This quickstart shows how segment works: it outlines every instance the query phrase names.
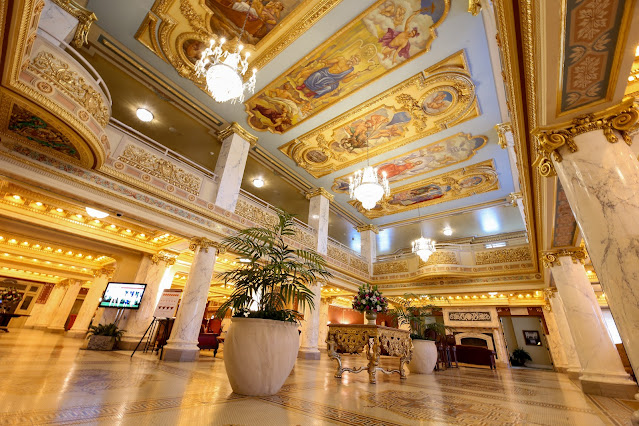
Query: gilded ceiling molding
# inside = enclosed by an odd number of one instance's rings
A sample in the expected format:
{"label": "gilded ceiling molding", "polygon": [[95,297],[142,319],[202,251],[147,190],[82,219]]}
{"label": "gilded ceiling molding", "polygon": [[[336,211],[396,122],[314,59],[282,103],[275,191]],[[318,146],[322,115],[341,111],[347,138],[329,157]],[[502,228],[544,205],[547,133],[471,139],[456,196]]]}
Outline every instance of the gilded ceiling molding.
{"label": "gilded ceiling molding", "polygon": [[501,123],[494,126],[496,130],[498,135],[498,144],[502,149],[506,149],[508,145],[508,140],[505,134],[511,132],[512,134],[513,130],[511,122],[507,122],[505,123]]}
{"label": "gilded ceiling molding", "polygon": [[586,259],[587,255],[586,251],[581,247],[573,247],[571,248],[567,248],[545,251],[542,252],[542,260],[545,268],[549,268],[561,265],[560,257],[570,257],[573,263],[579,263],[584,264]]}
{"label": "gilded ceiling molding", "polygon": [[76,48],[81,48],[84,44],[88,44],[88,34],[92,23],[98,20],[98,19],[94,13],[86,9],[72,0],[51,0],[56,4],[63,9],[76,18],[79,22],[76,28],[76,31],[70,45]]}
{"label": "gilded ceiling molding", "polygon": [[359,233],[367,231],[371,231],[375,233],[375,234],[379,234],[379,229],[376,225],[372,224],[369,224],[365,225],[359,226],[356,228]]}
{"label": "gilded ceiling molding", "polygon": [[473,16],[477,16],[481,11],[481,1],[479,0],[468,0],[468,12],[472,14]]}
{"label": "gilded ceiling molding", "polygon": [[310,200],[310,199],[315,197],[318,196],[322,196],[326,198],[331,202],[334,200],[334,195],[328,192],[325,188],[321,187],[319,187],[311,191],[306,194],[306,199]]}
{"label": "gilded ceiling molding", "polygon": [[632,139],[629,134],[629,130],[639,121],[639,109],[634,103],[634,99],[628,99],[621,104],[595,114],[589,114],[575,118],[568,124],[541,129],[537,129],[531,133],[537,141],[537,157],[532,166],[537,168],[541,176],[548,177],[557,175],[552,160],[558,163],[563,159],[558,150],[565,145],[570,152],[576,152],[578,148],[573,137],[589,132],[602,129],[608,143],[615,143],[619,140],[613,131],[617,131],[622,137],[626,144],[631,145]]}
{"label": "gilded ceiling molding", "polygon": [[163,261],[166,265],[174,265],[180,253],[170,250],[160,250],[159,252],[151,256],[151,260],[153,264],[158,264]]}
{"label": "gilded ceiling molding", "polygon": [[199,248],[201,251],[208,252],[208,248],[212,247],[216,249],[218,255],[226,253],[226,247],[219,242],[213,241],[204,237],[194,237],[190,240],[189,249],[192,251],[197,251]]}
{"label": "gilded ceiling molding", "polygon": [[102,276],[107,276],[108,279],[112,278],[113,275],[115,271],[115,268],[111,267],[102,267],[104,268],[97,269],[93,271],[93,276],[96,278]]}
{"label": "gilded ceiling molding", "polygon": [[223,129],[218,132],[217,135],[220,141],[223,141],[227,138],[233,134],[236,134],[249,143],[252,148],[257,144],[258,137],[253,135],[246,130],[242,127],[236,122],[232,122],[230,125]]}

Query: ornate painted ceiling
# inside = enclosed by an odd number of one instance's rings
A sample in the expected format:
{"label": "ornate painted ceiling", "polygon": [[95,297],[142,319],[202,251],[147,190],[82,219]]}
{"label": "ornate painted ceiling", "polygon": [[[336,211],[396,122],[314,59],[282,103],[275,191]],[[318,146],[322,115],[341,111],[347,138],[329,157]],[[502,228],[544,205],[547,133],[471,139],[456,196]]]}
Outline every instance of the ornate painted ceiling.
{"label": "ornate painted ceiling", "polygon": [[[503,202],[515,190],[507,152],[499,147],[495,125],[504,121],[490,58],[497,53],[491,50],[483,18],[468,13],[468,2],[444,0],[389,0],[369,1],[309,0],[254,1],[249,9],[248,2],[223,0],[114,0],[107,2],[91,0],[86,6],[99,16],[87,57],[94,63],[109,55],[114,62],[136,61],[149,78],[163,83],[167,90],[158,98],[183,98],[203,112],[194,117],[213,131],[234,120],[260,138],[257,150],[265,155],[262,165],[271,165],[276,174],[286,175],[289,182],[299,182],[298,191],[321,186],[334,193],[336,206],[357,222],[393,226],[416,219],[418,206],[423,216],[451,214],[449,221],[468,234],[460,237],[483,235],[480,220],[476,230],[457,222],[455,212],[487,209]],[[225,37],[233,42],[248,10],[247,33],[242,42],[252,54],[251,66],[259,68],[256,93],[243,105],[218,104],[209,97],[194,74],[194,62],[209,39]],[[388,173],[392,195],[369,213],[350,200],[346,190],[347,177],[369,161]],[[196,161],[209,161],[220,150],[202,136],[191,138],[183,127],[179,138],[158,134],[158,138],[172,139],[172,149],[181,150]],[[520,215],[502,215],[504,222],[497,232],[526,230]],[[284,207],[291,195],[283,190],[255,194]],[[147,134],[142,123],[126,123]],[[134,102],[130,92],[122,91],[128,102]],[[143,102],[151,108],[159,101],[153,99]],[[112,90],[115,105],[119,95]],[[94,51],[108,52],[102,57]]]}

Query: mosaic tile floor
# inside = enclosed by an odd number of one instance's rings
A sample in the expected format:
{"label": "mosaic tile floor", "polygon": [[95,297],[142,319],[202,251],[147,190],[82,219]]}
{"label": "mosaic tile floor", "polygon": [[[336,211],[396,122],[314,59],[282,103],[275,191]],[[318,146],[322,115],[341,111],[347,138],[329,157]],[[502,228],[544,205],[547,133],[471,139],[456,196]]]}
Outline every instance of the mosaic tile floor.
{"label": "mosaic tile floor", "polygon": [[[365,373],[355,375],[346,373],[342,381],[333,378],[334,364],[324,355],[320,361],[299,361],[280,393],[271,397],[250,398],[233,394],[227,380],[222,357],[205,356],[195,363],[163,363],[151,354],[136,354],[131,360],[129,352],[97,352],[80,350],[81,341],[32,330],[14,330],[0,335],[0,425],[53,424],[183,425],[320,425],[331,424],[364,425],[448,424],[499,425],[626,425],[636,402],[585,396],[566,376],[545,371],[525,370],[488,370],[468,368],[452,369],[431,375],[410,375],[402,383],[397,375],[378,375],[378,385],[369,384]],[[352,359],[348,362],[364,362],[364,359]]]}

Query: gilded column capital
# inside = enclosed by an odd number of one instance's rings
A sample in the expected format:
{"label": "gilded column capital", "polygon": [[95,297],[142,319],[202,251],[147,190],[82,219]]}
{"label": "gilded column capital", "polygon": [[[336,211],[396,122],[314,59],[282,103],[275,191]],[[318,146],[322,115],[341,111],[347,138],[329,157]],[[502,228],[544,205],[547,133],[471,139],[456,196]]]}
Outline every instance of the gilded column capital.
{"label": "gilded column capital", "polygon": [[307,193],[306,194],[306,198],[309,200],[317,196],[323,196],[329,200],[331,203],[334,199],[334,195],[328,192],[325,188],[321,187],[319,187]]}
{"label": "gilded column capital", "polygon": [[562,257],[571,257],[574,264],[578,262],[582,264],[584,263],[587,255],[585,250],[581,247],[572,247],[570,248],[565,248],[553,250],[543,251],[542,254],[542,259],[544,266],[548,268],[561,265],[559,258]]}
{"label": "gilded column capital", "polygon": [[629,131],[639,120],[639,112],[634,104],[634,99],[628,99],[622,103],[599,113],[580,116],[567,123],[549,128],[535,129],[532,133],[533,138],[537,141],[536,147],[537,155],[533,165],[543,177],[548,177],[556,175],[552,160],[558,163],[563,159],[558,150],[565,145],[570,152],[576,152],[578,148],[573,137],[596,130],[603,130],[604,135],[609,143],[617,143],[618,139],[613,130],[619,132],[626,144],[631,145],[632,141]]}
{"label": "gilded column capital", "polygon": [[258,137],[253,135],[246,130],[242,127],[236,122],[232,122],[229,126],[219,131],[217,134],[220,140],[224,140],[233,134],[236,134],[249,143],[251,147],[256,146],[258,139]]}
{"label": "gilded column capital", "polygon": [[481,4],[480,0],[468,0],[468,12],[472,14],[473,16],[477,16],[480,13],[481,9]]}
{"label": "gilded column capital", "polygon": [[506,122],[495,125],[496,130],[498,135],[498,144],[502,149],[506,149],[508,145],[508,141],[506,135],[508,132],[512,133],[513,131],[511,122]]}
{"label": "gilded column capital", "polygon": [[81,48],[84,44],[88,44],[88,34],[92,23],[98,20],[94,13],[86,9],[72,0],[53,0],[51,1],[73,16],[79,21],[73,38],[71,42],[71,45],[76,48]]}
{"label": "gilded column capital", "polygon": [[517,207],[518,204],[517,201],[518,200],[523,198],[523,194],[520,192],[513,192],[508,195],[508,199],[510,203],[511,203],[513,207]]}
{"label": "gilded column capital", "polygon": [[360,226],[356,227],[357,231],[361,233],[361,232],[370,231],[374,232],[375,234],[379,234],[379,229],[376,225],[372,224],[369,224]]}
{"label": "gilded column capital", "polygon": [[102,267],[104,268],[94,269],[92,275],[96,278],[100,276],[105,275],[110,279],[113,275],[115,271],[115,268],[111,267]]}
{"label": "gilded column capital", "polygon": [[164,261],[167,265],[174,265],[179,254],[180,253],[170,250],[161,250],[157,253],[152,255],[151,260],[153,264],[157,264]]}
{"label": "gilded column capital", "polygon": [[213,241],[204,237],[194,237],[190,240],[189,249],[193,251],[196,251],[198,247],[204,252],[208,252],[208,248],[212,247],[216,249],[218,254],[222,254],[226,252],[226,247],[219,242]]}

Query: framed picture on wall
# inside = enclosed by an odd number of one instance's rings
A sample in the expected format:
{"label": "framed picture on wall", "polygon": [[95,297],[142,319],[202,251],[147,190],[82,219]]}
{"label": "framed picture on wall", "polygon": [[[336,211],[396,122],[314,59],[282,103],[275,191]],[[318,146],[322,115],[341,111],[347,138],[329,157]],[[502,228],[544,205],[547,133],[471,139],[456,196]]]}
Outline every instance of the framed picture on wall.
{"label": "framed picture on wall", "polygon": [[541,346],[541,342],[539,334],[539,332],[535,330],[522,330],[523,332],[526,345]]}

